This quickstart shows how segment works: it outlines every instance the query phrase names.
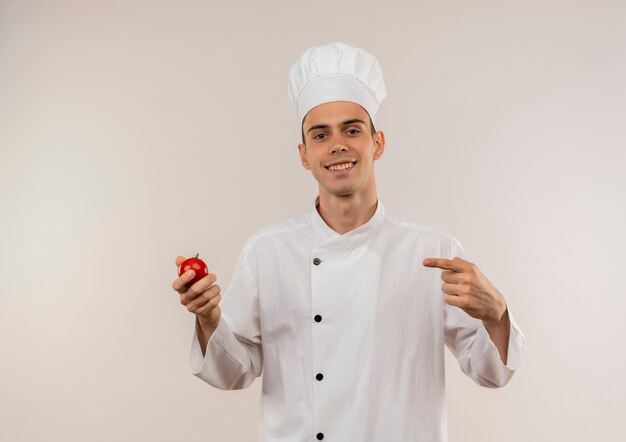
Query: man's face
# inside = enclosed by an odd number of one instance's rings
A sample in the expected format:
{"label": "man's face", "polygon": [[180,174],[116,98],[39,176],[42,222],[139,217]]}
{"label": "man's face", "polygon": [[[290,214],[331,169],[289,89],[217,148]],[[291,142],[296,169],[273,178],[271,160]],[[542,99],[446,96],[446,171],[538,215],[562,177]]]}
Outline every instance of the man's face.
{"label": "man's face", "polygon": [[381,130],[372,135],[370,129],[370,119],[368,114],[359,104],[343,101],[336,101],[319,105],[310,110],[303,120],[303,130],[306,144],[298,144],[302,165],[311,172],[320,185],[320,191],[339,196],[346,196],[361,192],[375,191],[374,172],[374,161],[380,158],[384,150],[384,136]]}

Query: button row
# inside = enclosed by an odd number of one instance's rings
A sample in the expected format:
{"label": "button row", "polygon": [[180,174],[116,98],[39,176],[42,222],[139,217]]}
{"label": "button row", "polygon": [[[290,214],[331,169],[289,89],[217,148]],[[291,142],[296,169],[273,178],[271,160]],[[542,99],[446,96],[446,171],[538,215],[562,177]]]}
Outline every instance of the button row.
{"label": "button row", "polygon": [[[320,258],[319,260],[317,257],[313,259],[313,264],[317,266],[318,265],[322,262]],[[322,321],[322,316],[320,315],[316,315],[315,314],[314,319],[318,323]],[[316,376],[316,380],[320,381],[324,378],[322,373],[318,373]],[[324,434],[320,432],[316,436],[317,440],[323,440],[324,436]]]}

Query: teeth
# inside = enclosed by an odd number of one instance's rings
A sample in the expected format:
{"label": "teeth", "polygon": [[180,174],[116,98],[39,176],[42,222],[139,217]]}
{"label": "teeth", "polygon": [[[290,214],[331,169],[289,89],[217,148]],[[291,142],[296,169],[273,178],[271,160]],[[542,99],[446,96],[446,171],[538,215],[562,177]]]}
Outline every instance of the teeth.
{"label": "teeth", "polygon": [[348,163],[346,163],[335,165],[329,166],[329,170],[335,171],[344,170],[351,168],[353,165],[352,161]]}

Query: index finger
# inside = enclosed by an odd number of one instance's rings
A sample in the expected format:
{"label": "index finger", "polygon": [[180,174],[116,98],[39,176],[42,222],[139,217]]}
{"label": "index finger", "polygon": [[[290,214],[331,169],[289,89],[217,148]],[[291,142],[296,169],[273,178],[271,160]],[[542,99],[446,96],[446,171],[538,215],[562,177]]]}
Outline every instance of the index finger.
{"label": "index finger", "polygon": [[188,270],[187,272],[175,279],[173,283],[172,282],[172,287],[176,292],[180,293],[189,289],[186,284],[193,279],[196,273],[192,270]]}
{"label": "index finger", "polygon": [[179,267],[186,258],[184,256],[178,255],[175,260],[176,266]]}
{"label": "index finger", "polygon": [[461,267],[460,263],[452,260],[441,258],[427,258],[423,260],[423,265],[427,267],[433,267],[458,272],[462,271],[462,267]]}

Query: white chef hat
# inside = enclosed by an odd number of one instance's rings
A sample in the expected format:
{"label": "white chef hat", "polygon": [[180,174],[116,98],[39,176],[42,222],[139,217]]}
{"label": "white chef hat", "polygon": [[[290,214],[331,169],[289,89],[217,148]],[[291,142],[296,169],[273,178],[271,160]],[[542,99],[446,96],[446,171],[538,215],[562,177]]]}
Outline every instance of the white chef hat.
{"label": "white chef hat", "polygon": [[368,113],[373,123],[380,104],[387,95],[381,69],[375,57],[361,49],[339,42],[308,48],[292,66],[289,74],[288,91],[292,109],[302,122],[308,112],[316,106],[327,102],[338,101],[349,101],[361,105]]}

